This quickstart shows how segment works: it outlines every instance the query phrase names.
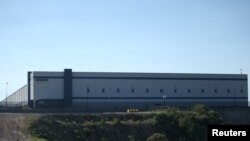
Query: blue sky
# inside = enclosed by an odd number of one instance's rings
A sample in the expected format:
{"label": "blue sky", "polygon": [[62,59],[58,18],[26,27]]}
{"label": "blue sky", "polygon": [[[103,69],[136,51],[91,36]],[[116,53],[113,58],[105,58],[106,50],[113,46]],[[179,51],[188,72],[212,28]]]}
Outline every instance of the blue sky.
{"label": "blue sky", "polygon": [[75,71],[89,71],[104,72],[108,71],[115,72],[156,72],[197,73],[240,73],[240,68],[243,68],[243,73],[250,74],[250,0],[151,0],[93,0],[89,1],[75,0],[70,0],[66,1],[60,0],[0,0],[0,65],[1,69],[0,78],[0,99],[5,98],[5,83],[8,82],[8,92],[9,94],[26,84],[27,71],[63,71],[64,68],[71,68]]}

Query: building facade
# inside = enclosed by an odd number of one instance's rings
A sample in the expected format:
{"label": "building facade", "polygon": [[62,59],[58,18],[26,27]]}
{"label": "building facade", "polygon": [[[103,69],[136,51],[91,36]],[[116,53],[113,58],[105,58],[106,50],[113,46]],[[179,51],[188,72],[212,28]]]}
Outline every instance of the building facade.
{"label": "building facade", "polygon": [[[196,104],[204,104],[210,106],[248,106],[248,91],[247,86],[248,80],[247,75],[239,74],[189,74],[167,73],[111,73],[89,72],[74,72],[70,69],[65,69],[64,72],[28,72],[28,84],[8,98],[19,95],[22,90],[22,101],[27,101],[29,107],[37,109],[42,108],[77,108],[89,110],[117,111],[130,108],[147,109],[153,106],[190,106]],[[17,103],[21,100],[15,99]]]}

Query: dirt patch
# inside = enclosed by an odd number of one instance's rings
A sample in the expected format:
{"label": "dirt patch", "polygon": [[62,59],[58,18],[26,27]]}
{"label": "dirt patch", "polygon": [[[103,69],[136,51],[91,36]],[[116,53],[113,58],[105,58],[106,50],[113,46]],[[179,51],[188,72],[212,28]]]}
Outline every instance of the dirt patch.
{"label": "dirt patch", "polygon": [[24,141],[31,140],[31,136],[29,134],[27,128],[28,130],[29,123],[33,121],[38,116],[29,115],[17,114],[1,113],[0,116],[0,140],[3,141]]}

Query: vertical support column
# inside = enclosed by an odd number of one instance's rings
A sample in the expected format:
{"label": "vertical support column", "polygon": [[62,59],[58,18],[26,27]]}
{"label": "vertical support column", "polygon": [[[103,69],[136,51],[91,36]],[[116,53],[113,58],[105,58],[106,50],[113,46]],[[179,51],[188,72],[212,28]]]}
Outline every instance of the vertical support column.
{"label": "vertical support column", "polygon": [[64,72],[64,107],[67,108],[71,108],[72,106],[72,69],[65,69]]}
{"label": "vertical support column", "polygon": [[247,102],[247,107],[249,107],[250,106],[250,102],[248,101],[249,97],[248,92],[248,75],[246,75],[246,90],[245,94],[246,92]]}
{"label": "vertical support column", "polygon": [[27,86],[28,100],[28,108],[32,108],[33,106],[32,107],[31,96],[30,89],[31,89],[30,85],[31,77],[31,72],[28,72],[27,80],[28,82],[27,81]]}

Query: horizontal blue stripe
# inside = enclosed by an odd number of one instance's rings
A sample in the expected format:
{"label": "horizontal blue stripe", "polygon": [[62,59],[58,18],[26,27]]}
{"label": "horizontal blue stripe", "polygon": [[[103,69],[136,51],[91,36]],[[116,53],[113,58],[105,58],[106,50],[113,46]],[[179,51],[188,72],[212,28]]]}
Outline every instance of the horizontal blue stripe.
{"label": "horizontal blue stripe", "polygon": [[[163,97],[71,97],[74,99],[164,99]],[[248,97],[167,97],[166,99],[233,99],[231,100],[236,99],[246,99],[247,101]]]}
{"label": "horizontal blue stripe", "polygon": [[[122,79],[139,80],[215,80],[232,81],[247,81],[247,79],[245,78],[183,78],[179,77],[181,78],[175,77],[177,78],[161,77],[72,77],[72,79]],[[62,79],[65,77],[57,76],[34,76],[34,78],[39,78],[56,79]]]}

